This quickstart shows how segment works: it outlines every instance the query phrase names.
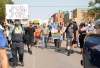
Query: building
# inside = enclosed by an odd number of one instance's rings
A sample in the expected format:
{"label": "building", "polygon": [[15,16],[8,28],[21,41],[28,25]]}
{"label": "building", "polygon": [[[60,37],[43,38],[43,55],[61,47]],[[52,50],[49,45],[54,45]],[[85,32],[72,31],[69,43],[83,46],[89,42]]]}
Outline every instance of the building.
{"label": "building", "polygon": [[67,11],[65,12],[64,13],[64,24],[70,23],[69,22],[69,12]]}
{"label": "building", "polygon": [[85,10],[80,9],[77,9],[73,10],[73,19],[78,23],[80,23],[86,19],[83,18],[87,16],[87,11]]}
{"label": "building", "polygon": [[60,24],[64,24],[64,12],[60,12],[53,14],[51,17],[53,18],[53,22],[56,22]]}
{"label": "building", "polygon": [[88,23],[90,21],[94,20],[95,17],[94,13],[93,15],[91,14],[92,15],[89,14],[87,9],[74,9],[72,13],[73,13],[73,18],[79,25],[81,22],[85,22]]}
{"label": "building", "polygon": [[58,22],[58,23],[63,25],[67,23],[68,23],[69,19],[69,14],[66,10],[66,12],[62,11],[59,11],[59,12],[52,15],[51,17],[53,18],[53,22]]}

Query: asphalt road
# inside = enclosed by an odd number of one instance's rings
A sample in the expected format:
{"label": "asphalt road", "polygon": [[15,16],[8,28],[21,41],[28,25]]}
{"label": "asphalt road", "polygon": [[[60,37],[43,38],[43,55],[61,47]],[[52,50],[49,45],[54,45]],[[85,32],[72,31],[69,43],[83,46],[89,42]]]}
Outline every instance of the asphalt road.
{"label": "asphalt road", "polygon": [[24,62],[24,67],[19,66],[16,68],[84,68],[80,65],[81,55],[79,54],[80,50],[79,48],[74,48],[74,50],[75,52],[69,56],[67,56],[67,53],[64,48],[65,48],[65,42],[62,43],[61,51],[57,52],[55,51],[54,46],[53,44],[48,44],[49,46],[47,49],[43,48],[45,49],[41,48],[34,47],[32,48],[33,54],[31,55],[27,52],[27,48],[25,47]]}

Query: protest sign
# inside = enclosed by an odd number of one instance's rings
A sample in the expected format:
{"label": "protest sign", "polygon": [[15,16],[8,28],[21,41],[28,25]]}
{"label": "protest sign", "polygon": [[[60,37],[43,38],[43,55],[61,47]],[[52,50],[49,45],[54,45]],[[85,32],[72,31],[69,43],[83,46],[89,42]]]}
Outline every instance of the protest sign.
{"label": "protest sign", "polygon": [[29,14],[28,13],[28,5],[26,4],[6,4],[6,19],[28,19]]}

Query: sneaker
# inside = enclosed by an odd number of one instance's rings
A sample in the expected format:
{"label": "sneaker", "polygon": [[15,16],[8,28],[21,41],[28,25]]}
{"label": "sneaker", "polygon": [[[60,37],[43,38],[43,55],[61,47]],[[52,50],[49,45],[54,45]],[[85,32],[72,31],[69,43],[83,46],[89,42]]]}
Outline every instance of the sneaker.
{"label": "sneaker", "polygon": [[21,62],[21,66],[24,66],[24,62]]}
{"label": "sneaker", "polygon": [[30,53],[28,54],[32,54],[32,51],[31,50],[27,51]]}
{"label": "sneaker", "polygon": [[58,52],[62,50],[58,49],[57,49]]}
{"label": "sneaker", "polygon": [[68,51],[67,56],[70,56],[70,51]]}
{"label": "sneaker", "polygon": [[28,48],[28,53],[31,54],[32,54],[32,51],[29,49]]}
{"label": "sneaker", "polygon": [[71,50],[71,54],[75,53],[73,52],[75,51]]}
{"label": "sneaker", "polygon": [[12,65],[13,67],[17,67],[18,65],[18,63],[13,63]]}
{"label": "sneaker", "polygon": [[81,60],[81,64],[83,67],[83,60]]}

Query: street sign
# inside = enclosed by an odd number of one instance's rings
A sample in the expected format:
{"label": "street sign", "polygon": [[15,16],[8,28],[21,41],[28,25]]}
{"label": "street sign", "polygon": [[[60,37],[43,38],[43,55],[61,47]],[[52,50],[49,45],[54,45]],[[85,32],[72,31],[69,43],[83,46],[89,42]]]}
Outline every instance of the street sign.
{"label": "street sign", "polygon": [[26,4],[6,4],[6,19],[28,19],[29,14],[28,13],[28,5]]}

